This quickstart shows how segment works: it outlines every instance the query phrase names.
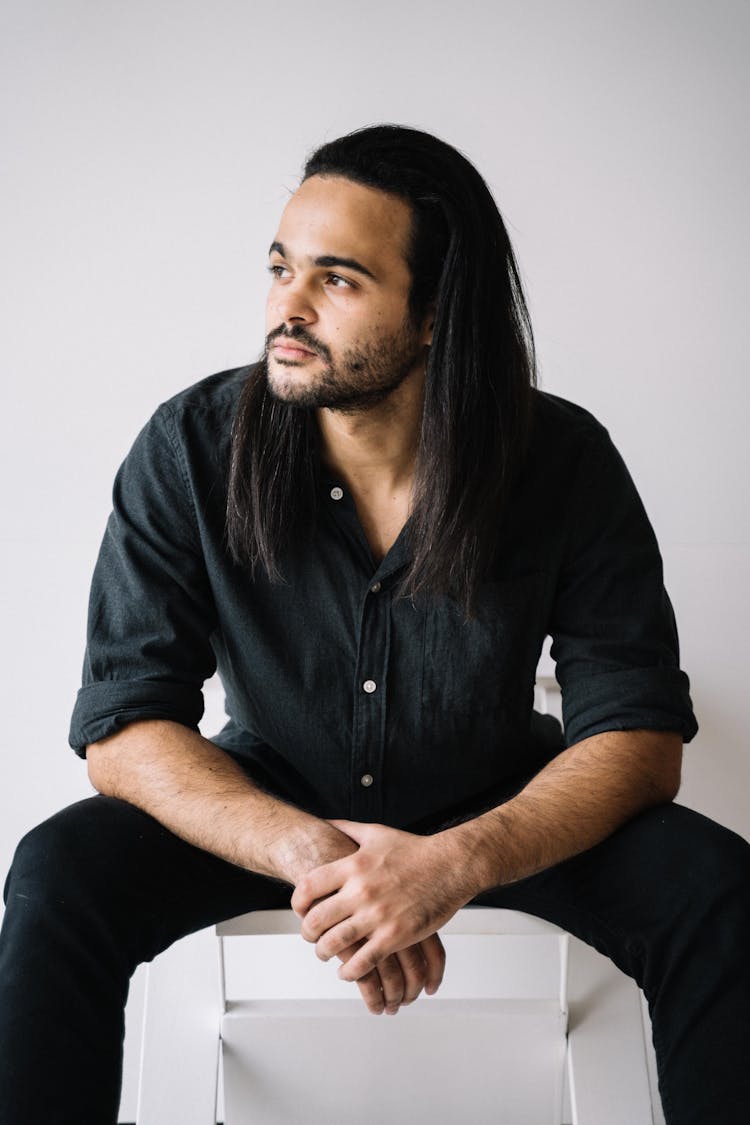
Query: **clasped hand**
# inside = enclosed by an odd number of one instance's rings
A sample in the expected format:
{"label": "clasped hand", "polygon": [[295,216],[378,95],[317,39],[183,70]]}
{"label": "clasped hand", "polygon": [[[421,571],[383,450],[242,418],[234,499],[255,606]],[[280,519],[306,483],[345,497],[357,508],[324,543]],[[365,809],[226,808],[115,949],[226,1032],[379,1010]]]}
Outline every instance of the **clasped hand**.
{"label": "clasped hand", "polygon": [[301,935],[316,946],[317,956],[325,961],[336,956],[344,962],[337,973],[342,980],[356,981],[370,1011],[395,1013],[401,1004],[411,1003],[423,989],[433,995],[442,981],[446,955],[437,930],[474,896],[463,871],[452,862],[439,836],[420,836],[379,825],[336,820],[330,823],[360,845],[356,852],[313,869],[298,882],[290,903],[302,922]]}

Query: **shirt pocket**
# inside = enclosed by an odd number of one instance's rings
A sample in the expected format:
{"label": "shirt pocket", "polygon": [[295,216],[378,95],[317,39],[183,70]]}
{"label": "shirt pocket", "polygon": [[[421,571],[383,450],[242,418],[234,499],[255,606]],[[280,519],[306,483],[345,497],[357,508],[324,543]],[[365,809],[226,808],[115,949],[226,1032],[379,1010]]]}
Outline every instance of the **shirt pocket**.
{"label": "shirt pocket", "polygon": [[433,601],[427,613],[423,664],[422,707],[429,713],[476,716],[487,711],[503,711],[512,716],[526,709],[530,711],[537,663],[546,631],[548,574],[542,570],[486,582],[480,585],[474,617],[467,619],[455,600],[447,597]]}

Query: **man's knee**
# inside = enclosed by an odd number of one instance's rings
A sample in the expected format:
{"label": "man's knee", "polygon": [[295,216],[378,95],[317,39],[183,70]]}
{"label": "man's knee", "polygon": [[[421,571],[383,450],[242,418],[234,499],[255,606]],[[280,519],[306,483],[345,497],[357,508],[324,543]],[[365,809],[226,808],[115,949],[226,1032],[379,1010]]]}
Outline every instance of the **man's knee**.
{"label": "man's knee", "polygon": [[632,949],[665,943],[669,946],[689,940],[702,927],[715,933],[721,925],[734,942],[750,940],[750,845],[732,831],[683,806],[668,803],[645,810],[596,847],[521,884],[514,895],[521,901],[550,903],[556,921],[593,944],[603,920],[609,932],[626,936]]}
{"label": "man's knee", "polygon": [[66,807],[27,833],[18,844],[5,887],[6,914],[4,929],[17,957],[26,942],[50,951],[63,948],[89,951],[130,974],[140,960],[150,959],[170,942],[165,936],[164,897],[149,882],[151,851],[163,836],[173,839],[162,826],[135,807],[113,798],[96,796]]}
{"label": "man's knee", "polygon": [[726,893],[750,894],[750,844],[731,830],[690,809],[677,804],[667,804],[647,811],[633,822],[633,827],[639,838],[638,843],[644,862],[648,861],[650,871],[669,881],[674,891],[681,889],[688,898],[697,891],[721,896]]}
{"label": "man's knee", "polygon": [[656,943],[655,948],[688,949],[698,944],[730,960],[743,955],[750,937],[750,845],[737,834],[702,815],[679,805],[666,805],[649,810],[634,821],[632,838],[638,839],[633,854],[634,863],[630,875],[636,880],[635,899],[640,899],[644,933],[651,935],[645,945]]}
{"label": "man's knee", "polygon": [[15,895],[30,906],[48,901],[63,902],[71,897],[92,899],[100,897],[103,890],[112,891],[119,880],[126,879],[132,863],[123,822],[142,814],[114,799],[99,796],[83,800],[60,811],[26,833],[18,844],[6,882],[4,894],[6,905],[11,906]]}

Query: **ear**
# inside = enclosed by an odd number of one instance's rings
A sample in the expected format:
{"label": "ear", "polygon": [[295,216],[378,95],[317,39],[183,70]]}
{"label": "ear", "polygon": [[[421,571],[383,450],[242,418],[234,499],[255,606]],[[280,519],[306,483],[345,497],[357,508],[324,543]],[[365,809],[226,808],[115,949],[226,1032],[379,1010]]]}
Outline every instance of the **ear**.
{"label": "ear", "polygon": [[433,305],[429,307],[425,316],[422,327],[422,344],[425,346],[431,346],[434,327],[435,309]]}

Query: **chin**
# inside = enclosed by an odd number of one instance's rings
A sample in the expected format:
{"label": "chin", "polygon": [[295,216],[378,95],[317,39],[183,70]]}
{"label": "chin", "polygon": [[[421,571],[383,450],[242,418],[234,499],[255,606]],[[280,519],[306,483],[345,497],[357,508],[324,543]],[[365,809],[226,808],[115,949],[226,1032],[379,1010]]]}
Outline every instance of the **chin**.
{"label": "chin", "polygon": [[285,367],[280,370],[275,370],[269,366],[268,375],[268,387],[272,395],[280,401],[290,404],[303,403],[315,389],[314,385],[307,379],[290,371]]}

